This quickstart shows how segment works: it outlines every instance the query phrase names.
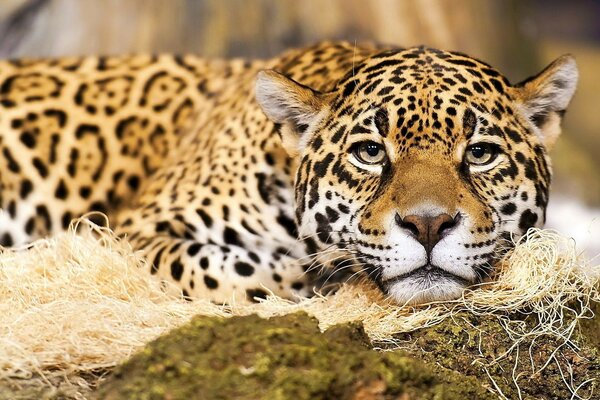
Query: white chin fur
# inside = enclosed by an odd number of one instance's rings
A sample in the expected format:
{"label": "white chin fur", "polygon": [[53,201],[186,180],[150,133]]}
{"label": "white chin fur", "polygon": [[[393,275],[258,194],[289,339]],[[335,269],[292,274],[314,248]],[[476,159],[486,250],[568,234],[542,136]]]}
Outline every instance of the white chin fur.
{"label": "white chin fur", "polygon": [[437,301],[444,301],[457,299],[462,296],[465,286],[454,280],[449,278],[438,278],[433,281],[426,279],[408,277],[391,284],[387,287],[387,294],[396,302],[401,305],[414,305]]}

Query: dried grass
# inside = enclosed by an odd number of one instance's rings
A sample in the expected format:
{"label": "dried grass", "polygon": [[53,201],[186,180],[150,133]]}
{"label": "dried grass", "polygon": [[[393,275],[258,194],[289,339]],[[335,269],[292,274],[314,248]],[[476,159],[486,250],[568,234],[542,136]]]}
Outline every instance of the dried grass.
{"label": "dried grass", "polygon": [[[497,317],[514,343],[514,349],[527,338],[552,334],[568,344],[578,319],[591,317],[589,302],[600,300],[597,288],[598,269],[580,261],[573,242],[552,231],[534,230],[520,240],[504,260],[495,281],[484,285],[481,289],[466,291],[461,299],[450,303],[431,304],[417,308],[398,306],[384,299],[374,287],[344,286],[334,295],[301,299],[297,302],[271,297],[259,304],[239,304],[220,306],[201,300],[190,302],[167,296],[147,273],[148,268],[144,260],[133,252],[127,243],[116,239],[109,230],[81,221],[78,235],[75,229],[51,239],[37,241],[26,249],[4,250],[0,253],[0,382],[37,382],[41,385],[66,384],[78,398],[89,390],[89,382],[76,377],[91,371],[111,367],[125,359],[150,340],[183,323],[196,314],[226,316],[256,313],[265,317],[284,314],[302,310],[316,317],[323,329],[335,324],[358,320],[363,322],[366,331],[375,343],[393,342],[395,334],[433,325],[462,311]],[[527,311],[538,315],[539,324],[534,329],[507,317],[513,311]],[[569,307],[577,301],[579,307]]]}

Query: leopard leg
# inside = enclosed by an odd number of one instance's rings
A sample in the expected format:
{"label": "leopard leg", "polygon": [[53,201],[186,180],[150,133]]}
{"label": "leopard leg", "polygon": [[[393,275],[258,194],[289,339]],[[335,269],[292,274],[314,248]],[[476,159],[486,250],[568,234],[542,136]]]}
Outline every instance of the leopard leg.
{"label": "leopard leg", "polygon": [[149,238],[135,235],[130,241],[134,247],[142,251],[149,263],[150,273],[165,282],[169,282],[170,291],[181,293],[184,297],[208,299],[215,302],[224,303],[246,299],[253,300],[264,298],[271,293],[288,298],[312,295],[312,290],[308,278],[298,260],[283,254],[273,254],[262,251],[249,251],[239,246],[204,243],[191,239],[173,237],[168,235],[159,235]]}

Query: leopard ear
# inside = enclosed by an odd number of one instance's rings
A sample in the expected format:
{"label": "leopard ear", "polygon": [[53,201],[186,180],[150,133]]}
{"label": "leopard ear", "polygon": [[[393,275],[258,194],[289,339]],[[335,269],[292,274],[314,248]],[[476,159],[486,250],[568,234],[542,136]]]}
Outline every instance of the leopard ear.
{"label": "leopard ear", "polygon": [[311,132],[321,119],[327,109],[325,95],[299,83],[273,70],[265,70],[258,73],[255,88],[255,98],[268,118],[274,122],[281,125],[280,131],[284,148],[292,156],[299,154],[305,146]]}
{"label": "leopard ear", "polygon": [[525,114],[538,129],[546,148],[551,149],[561,132],[560,123],[568,105],[574,94],[578,79],[578,70],[574,57],[570,55],[563,55],[554,61],[537,75],[515,85],[518,102],[522,105],[522,109]]}

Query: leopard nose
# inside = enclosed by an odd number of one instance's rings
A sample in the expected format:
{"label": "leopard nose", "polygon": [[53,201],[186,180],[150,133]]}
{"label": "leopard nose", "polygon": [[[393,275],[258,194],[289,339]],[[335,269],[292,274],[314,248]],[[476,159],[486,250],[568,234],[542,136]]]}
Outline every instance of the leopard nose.
{"label": "leopard nose", "polygon": [[445,213],[433,216],[429,215],[408,215],[403,218],[398,214],[396,214],[396,223],[402,228],[407,230],[412,233],[417,240],[424,246],[428,255],[435,245],[459,223],[460,213],[453,217]]}

